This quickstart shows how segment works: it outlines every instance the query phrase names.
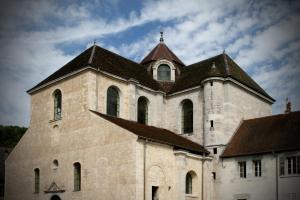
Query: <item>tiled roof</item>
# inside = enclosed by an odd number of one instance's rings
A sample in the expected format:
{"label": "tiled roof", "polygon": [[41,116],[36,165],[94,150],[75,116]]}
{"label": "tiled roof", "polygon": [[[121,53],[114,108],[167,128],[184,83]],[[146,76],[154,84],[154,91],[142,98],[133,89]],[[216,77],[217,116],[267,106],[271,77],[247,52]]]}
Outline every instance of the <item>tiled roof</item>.
{"label": "tiled roof", "polygon": [[[50,82],[58,79],[73,72],[86,68],[88,66],[123,78],[127,80],[132,79],[138,80],[140,84],[157,91],[163,91],[168,94],[170,94],[197,86],[199,86],[204,79],[211,77],[220,77],[225,78],[229,77],[243,84],[264,96],[272,100],[274,100],[226,54],[222,54],[188,66],[183,66],[183,63],[178,59],[176,55],[172,53],[164,43],[159,43],[142,62],[144,65],[137,63],[100,47],[96,45],[89,48],[58,70],[27,92],[31,92],[40,87]],[[164,57],[173,60],[178,67],[180,64],[180,72],[174,84],[163,84],[156,81],[147,71],[146,66],[154,59],[162,58]],[[216,68],[212,69],[212,64],[215,64]],[[93,47],[95,47],[95,51],[93,53]]]}
{"label": "tiled roof", "polygon": [[[147,72],[143,66],[137,63],[105,49],[95,45],[95,50],[93,54],[93,46],[89,48],[58,70],[41,82],[29,90],[27,91],[29,92],[49,82],[71,73],[89,66],[93,68],[116,75],[128,80],[130,79],[134,79],[140,82],[141,84],[154,90],[163,90],[160,86]],[[92,59],[90,58],[92,54]]]}
{"label": "tiled roof", "polygon": [[[224,78],[229,77],[243,84],[266,97],[273,100],[273,98],[271,97],[245,72],[226,54],[221,54],[216,56],[202,61],[197,63],[192,64],[181,69],[181,74],[179,78],[176,82],[174,86],[169,93],[172,93],[190,88],[200,85],[203,80],[207,78],[214,77],[220,77]],[[212,68],[213,65],[215,65],[215,69]],[[227,71],[226,69],[227,66]]]}
{"label": "tiled roof", "polygon": [[203,148],[204,147],[200,145],[174,133],[168,130],[135,122],[119,118],[106,115],[95,111],[90,111],[101,117],[133,133],[142,138],[146,138],[154,141],[168,144],[174,146],[175,148],[187,150],[193,153],[200,154],[204,154],[202,153],[208,154],[209,152]]}
{"label": "tiled roof", "polygon": [[248,155],[268,153],[285,151],[300,150],[300,111],[292,112],[288,114],[284,114],[265,117],[246,120],[239,127],[224,151],[221,157],[230,157]]}
{"label": "tiled roof", "polygon": [[166,59],[175,62],[175,63],[181,65],[179,66],[184,66],[184,63],[170,50],[164,42],[160,42],[150,53],[146,56],[145,57],[140,63],[144,65],[154,61],[156,61],[160,59]]}

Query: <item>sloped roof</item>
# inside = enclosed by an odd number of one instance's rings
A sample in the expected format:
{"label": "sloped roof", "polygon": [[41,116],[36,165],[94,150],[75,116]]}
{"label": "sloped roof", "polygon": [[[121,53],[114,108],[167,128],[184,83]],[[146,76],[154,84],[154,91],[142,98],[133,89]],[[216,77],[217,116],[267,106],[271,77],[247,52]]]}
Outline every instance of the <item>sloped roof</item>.
{"label": "sloped roof", "polygon": [[[267,94],[245,71],[243,71],[227,54],[223,53],[213,57],[190,65],[182,68],[180,77],[175,83],[175,84],[169,93],[172,93],[190,88],[200,85],[203,80],[210,77],[221,77],[223,78],[230,77],[247,86],[255,91],[272,100],[275,100]],[[215,69],[212,68],[213,65],[215,65]]]}
{"label": "sloped roof", "polygon": [[292,112],[288,114],[284,114],[265,117],[246,120],[239,127],[229,143],[221,156],[224,157],[231,157],[247,155],[259,154],[276,152],[296,150],[300,150],[300,111]]}
{"label": "sloped roof", "polygon": [[202,153],[208,154],[209,152],[203,148],[204,147],[183,137],[166,129],[159,128],[152,126],[150,126],[132,121],[110,116],[94,111],[90,110],[92,112],[106,120],[107,120],[133,133],[142,138],[146,138],[155,141],[168,144],[180,149],[184,149],[192,152],[193,153],[200,154],[204,154]]}
{"label": "sloped roof", "polygon": [[[128,80],[131,78],[137,80],[141,84],[150,88],[154,90],[162,90],[159,85],[146,71],[143,66],[137,63],[105,49],[96,45],[89,48],[58,70],[41,82],[29,90],[27,91],[29,92],[47,83],[57,79],[61,77],[89,66],[96,69],[116,75]],[[94,53],[93,51],[93,47],[95,47]]]}
{"label": "sloped roof", "polygon": [[[170,94],[187,89],[200,85],[203,80],[210,77],[224,77],[222,78],[230,77],[268,98],[274,100],[250,77],[226,54],[222,54],[187,66],[182,66],[183,63],[174,55],[162,41],[156,46],[142,62],[143,63],[151,62],[152,60],[162,56],[173,60],[177,66],[181,65],[181,72],[174,83],[170,84],[161,84],[155,80],[153,78],[147,71],[144,65],[137,63],[105,49],[95,45],[89,48],[58,70],[41,82],[26,92],[31,92],[40,87],[52,81],[54,81],[64,76],[85,68],[88,66],[123,78],[127,80],[132,79],[138,80],[140,84],[157,91],[163,91],[167,94]],[[212,64],[215,64],[216,68],[212,69]]]}
{"label": "sloped roof", "polygon": [[170,50],[164,42],[161,42],[146,56],[145,57],[140,63],[144,65],[154,61],[156,61],[160,59],[166,59],[170,61],[172,61],[180,65],[180,66],[184,66],[184,63]]}

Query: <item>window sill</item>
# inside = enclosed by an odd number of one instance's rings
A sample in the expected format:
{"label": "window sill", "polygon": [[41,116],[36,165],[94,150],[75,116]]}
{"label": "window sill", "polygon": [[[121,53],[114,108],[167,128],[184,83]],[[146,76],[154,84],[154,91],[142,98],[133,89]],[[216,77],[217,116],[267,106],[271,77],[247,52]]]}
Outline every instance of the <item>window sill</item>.
{"label": "window sill", "polygon": [[278,177],[283,178],[289,178],[300,177],[300,174],[290,174],[288,175],[281,175]]}
{"label": "window sill", "polygon": [[196,195],[190,194],[186,194],[185,193],[186,197],[194,198],[198,198],[198,196]]}
{"label": "window sill", "polygon": [[49,123],[58,122],[56,121],[61,121],[62,119],[63,118],[59,118],[57,119],[49,120]]}

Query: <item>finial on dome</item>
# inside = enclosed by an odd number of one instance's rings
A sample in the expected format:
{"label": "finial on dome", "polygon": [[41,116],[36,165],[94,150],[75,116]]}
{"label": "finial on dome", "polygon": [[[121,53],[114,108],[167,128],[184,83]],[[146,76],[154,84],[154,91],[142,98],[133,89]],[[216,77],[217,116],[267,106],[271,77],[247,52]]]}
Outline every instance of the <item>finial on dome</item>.
{"label": "finial on dome", "polygon": [[96,45],[96,38],[93,43],[93,45]]}
{"label": "finial on dome", "polygon": [[160,42],[164,42],[163,36],[163,32],[161,30],[160,35]]}
{"label": "finial on dome", "polygon": [[287,114],[291,112],[291,103],[287,97],[286,100],[286,108],[285,113]]}

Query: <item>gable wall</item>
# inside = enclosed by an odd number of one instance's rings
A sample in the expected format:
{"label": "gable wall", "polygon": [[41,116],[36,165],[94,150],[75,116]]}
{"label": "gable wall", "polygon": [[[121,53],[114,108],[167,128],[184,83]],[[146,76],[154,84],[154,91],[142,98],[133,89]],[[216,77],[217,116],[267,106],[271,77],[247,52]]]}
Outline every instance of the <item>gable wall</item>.
{"label": "gable wall", "polygon": [[[98,199],[99,195],[107,199],[134,199],[135,193],[135,146],[137,137],[133,134],[110,123],[89,111],[89,106],[93,101],[91,91],[94,81],[94,74],[89,71],[78,76],[68,79],[41,91],[32,96],[33,107],[31,125],[28,130],[8,158],[6,162],[6,186],[5,191],[7,200],[14,199],[50,199],[51,195],[43,192],[48,189],[53,181],[60,187],[66,191],[58,194],[64,199]],[[60,88],[62,92],[62,119],[57,121],[51,121],[53,111],[51,94],[56,88]],[[82,183],[82,190],[79,192],[73,192],[73,165],[76,161],[81,163]],[[34,194],[34,168],[40,168],[40,194]],[[55,158],[59,163],[59,167],[55,169],[52,163]]]}

